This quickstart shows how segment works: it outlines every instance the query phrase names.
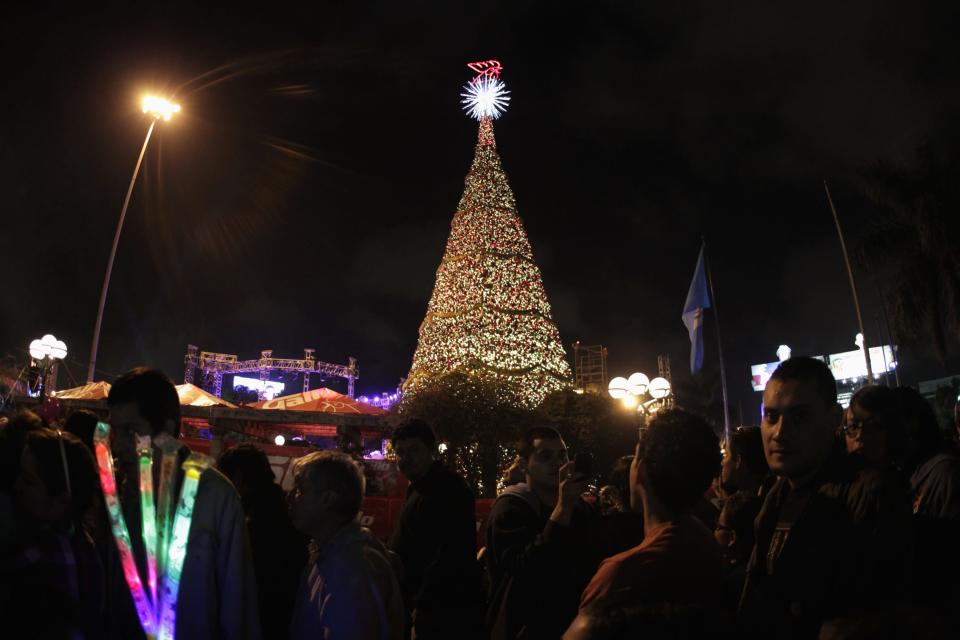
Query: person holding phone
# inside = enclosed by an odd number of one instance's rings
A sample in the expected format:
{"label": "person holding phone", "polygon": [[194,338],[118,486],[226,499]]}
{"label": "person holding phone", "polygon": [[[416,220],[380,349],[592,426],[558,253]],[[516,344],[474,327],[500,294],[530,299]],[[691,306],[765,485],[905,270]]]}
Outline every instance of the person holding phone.
{"label": "person holding phone", "polygon": [[570,461],[565,443],[557,430],[549,426],[538,426],[527,431],[518,444],[518,458],[525,480],[508,487],[498,497],[491,511],[486,530],[487,552],[485,556],[490,586],[487,615],[487,625],[493,640],[523,638],[558,638],[576,615],[579,595],[601,560],[603,545],[593,543],[591,537],[599,528],[595,526],[600,514],[581,498],[592,472],[590,457],[582,454],[574,463]]}

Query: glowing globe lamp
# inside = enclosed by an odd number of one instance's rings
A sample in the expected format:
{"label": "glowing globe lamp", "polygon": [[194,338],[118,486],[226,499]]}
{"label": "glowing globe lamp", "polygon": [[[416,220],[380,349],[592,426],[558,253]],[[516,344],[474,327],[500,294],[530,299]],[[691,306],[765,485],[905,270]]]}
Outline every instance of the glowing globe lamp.
{"label": "glowing globe lamp", "polygon": [[608,392],[611,397],[615,399],[623,399],[628,395],[630,387],[628,380],[625,378],[619,376],[610,380],[608,387]]}
{"label": "glowing globe lamp", "polygon": [[651,380],[648,388],[648,392],[653,399],[661,399],[666,397],[669,395],[671,387],[669,381],[662,377],[657,377]]}

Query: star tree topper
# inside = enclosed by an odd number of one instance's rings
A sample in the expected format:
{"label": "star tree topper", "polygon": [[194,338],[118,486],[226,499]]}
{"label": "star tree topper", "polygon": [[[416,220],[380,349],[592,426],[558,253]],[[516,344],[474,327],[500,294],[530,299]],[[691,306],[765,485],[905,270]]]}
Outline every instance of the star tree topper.
{"label": "star tree topper", "polygon": [[467,67],[478,74],[465,85],[461,94],[463,107],[468,115],[478,120],[485,118],[496,119],[506,111],[510,99],[509,92],[500,77],[502,66],[500,62],[496,60],[483,61],[468,63]]}

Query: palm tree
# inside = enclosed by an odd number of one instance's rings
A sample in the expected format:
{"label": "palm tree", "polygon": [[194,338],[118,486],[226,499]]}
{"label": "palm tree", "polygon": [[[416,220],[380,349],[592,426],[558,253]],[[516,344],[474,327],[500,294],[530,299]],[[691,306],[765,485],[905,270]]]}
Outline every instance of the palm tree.
{"label": "palm tree", "polygon": [[881,214],[862,239],[857,252],[862,265],[869,271],[871,266],[886,263],[892,267],[893,274],[883,292],[889,310],[896,340],[902,344],[931,344],[938,359],[946,369],[949,345],[960,336],[960,189],[960,159],[953,153],[947,154],[929,144],[919,147],[913,167],[883,163],[872,166],[864,174],[863,187],[867,196],[881,208]]}

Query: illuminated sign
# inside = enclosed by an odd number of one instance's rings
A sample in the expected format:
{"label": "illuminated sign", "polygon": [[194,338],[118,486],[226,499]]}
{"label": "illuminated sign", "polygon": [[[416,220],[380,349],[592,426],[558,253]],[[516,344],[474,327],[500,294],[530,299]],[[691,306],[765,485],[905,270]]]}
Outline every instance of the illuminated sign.
{"label": "illuminated sign", "polygon": [[265,381],[258,379],[239,376],[234,376],[233,383],[233,388],[244,387],[258,392],[262,389],[267,400],[271,400],[276,397],[282,394],[285,387],[285,383],[267,380]]}
{"label": "illuminated sign", "polygon": [[[827,363],[835,379],[839,382],[850,382],[867,376],[866,363],[862,349],[822,356],[812,356]],[[884,345],[870,348],[871,367],[875,376],[890,372],[896,368],[895,347]],[[754,391],[763,391],[771,376],[781,362],[772,362],[751,366],[751,381]]]}
{"label": "illuminated sign", "polygon": [[779,361],[769,363],[754,365],[751,366],[752,386],[755,391],[763,391],[772,374],[781,363]]}
{"label": "illuminated sign", "polygon": [[[856,350],[828,355],[828,362],[834,376],[838,381],[849,380],[866,377],[867,375],[866,361],[862,350]],[[890,345],[886,345],[882,347],[870,347],[870,359],[872,371],[876,375],[892,371],[896,366],[895,356]]]}

